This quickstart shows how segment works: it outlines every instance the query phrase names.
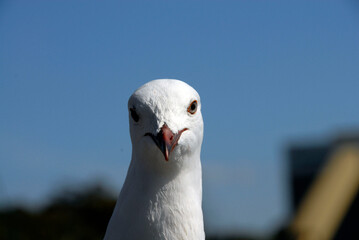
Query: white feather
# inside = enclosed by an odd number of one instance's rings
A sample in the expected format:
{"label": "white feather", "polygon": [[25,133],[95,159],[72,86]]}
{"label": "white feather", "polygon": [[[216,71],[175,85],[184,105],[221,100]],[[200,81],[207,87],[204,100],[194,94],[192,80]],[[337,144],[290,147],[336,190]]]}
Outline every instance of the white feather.
{"label": "white feather", "polygon": [[[162,79],[149,82],[138,89],[130,98],[128,104],[128,108],[135,108],[140,119],[137,123],[130,117],[130,132],[132,144],[132,157],[127,176],[106,231],[105,240],[132,240],[161,239],[165,240],[186,239],[200,240],[205,239],[202,209],[202,178],[200,158],[200,154],[203,135],[203,125],[200,98],[197,92],[184,82],[177,80]],[[144,135],[148,133],[157,134],[165,122],[174,134],[184,128],[188,128],[181,136],[177,145],[166,162],[162,153],[150,137]],[[197,112],[193,115],[186,110],[194,99],[198,102]]]}

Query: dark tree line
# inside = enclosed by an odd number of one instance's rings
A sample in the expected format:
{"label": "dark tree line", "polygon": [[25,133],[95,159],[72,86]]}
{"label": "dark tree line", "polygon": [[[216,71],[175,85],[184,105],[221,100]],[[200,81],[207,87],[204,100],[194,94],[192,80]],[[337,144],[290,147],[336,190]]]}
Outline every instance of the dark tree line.
{"label": "dark tree line", "polygon": [[58,194],[48,206],[39,211],[33,212],[19,207],[7,209],[3,209],[0,213],[0,239],[8,240],[31,240],[35,239],[60,240],[83,240],[81,239],[95,240],[102,239],[108,222],[113,210],[115,203],[115,199],[106,191],[102,187],[96,186],[81,192],[75,191],[65,191]]}
{"label": "dark tree line", "polygon": [[[14,207],[0,210],[0,239],[3,240],[93,240],[99,240],[103,239],[106,229],[109,220],[117,199],[100,185],[96,185],[85,189],[81,191],[77,190],[64,190],[58,193],[47,206],[37,211],[31,211],[25,208],[19,207]],[[255,240],[253,238],[234,236],[230,237],[214,236],[207,236],[207,240]]]}

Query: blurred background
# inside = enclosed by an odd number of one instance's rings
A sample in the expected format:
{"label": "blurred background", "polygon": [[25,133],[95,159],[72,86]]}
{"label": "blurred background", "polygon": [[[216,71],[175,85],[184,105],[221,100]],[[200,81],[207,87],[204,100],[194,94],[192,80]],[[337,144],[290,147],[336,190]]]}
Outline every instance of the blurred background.
{"label": "blurred background", "polygon": [[[203,206],[207,239],[359,239],[358,229],[352,224],[359,221],[358,180],[356,145],[359,141],[359,1],[70,1],[20,1],[1,0],[0,5],[0,239],[102,239],[129,165],[131,150],[128,126],[127,99],[138,87],[150,80],[161,78],[181,79],[194,87],[200,93],[205,126],[205,134],[201,156],[203,168]],[[299,238],[300,232],[307,231],[303,224],[312,229],[313,224],[322,223],[319,231],[326,232],[327,238]],[[325,216],[333,223],[325,223],[320,219],[312,223],[306,219],[314,205],[316,216]],[[349,155],[334,155],[338,148],[350,145]],[[339,210],[328,217],[334,208]]]}

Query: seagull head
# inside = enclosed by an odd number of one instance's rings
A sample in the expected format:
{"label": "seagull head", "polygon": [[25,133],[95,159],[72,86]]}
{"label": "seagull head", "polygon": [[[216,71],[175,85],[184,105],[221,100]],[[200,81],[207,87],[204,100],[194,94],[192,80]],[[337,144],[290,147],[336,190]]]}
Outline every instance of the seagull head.
{"label": "seagull head", "polygon": [[133,146],[132,157],[152,162],[160,163],[161,165],[174,163],[182,165],[186,158],[194,154],[199,156],[203,137],[203,122],[201,112],[201,104],[199,94],[189,85],[179,80],[163,79],[151,81],[143,85],[132,94],[128,102],[131,141]]}

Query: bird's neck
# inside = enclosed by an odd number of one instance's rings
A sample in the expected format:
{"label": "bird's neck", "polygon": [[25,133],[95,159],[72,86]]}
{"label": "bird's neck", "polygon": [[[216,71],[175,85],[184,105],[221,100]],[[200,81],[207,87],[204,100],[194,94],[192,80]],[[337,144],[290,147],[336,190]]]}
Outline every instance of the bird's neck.
{"label": "bird's neck", "polygon": [[[124,185],[119,198],[120,204],[119,208],[133,208],[133,214],[139,217],[135,219],[136,224],[141,221],[144,227],[143,231],[151,233],[155,239],[167,239],[160,236],[159,234],[164,234],[170,239],[174,236],[182,236],[184,234],[182,239],[204,239],[202,204],[202,176],[199,155],[190,157],[192,159],[182,159],[185,161],[190,160],[193,165],[182,169],[168,169],[173,172],[167,174],[159,173],[137,163],[147,161],[135,161],[140,159],[132,159],[131,165]],[[129,203],[126,199],[136,199],[134,203]],[[171,164],[169,161],[164,164]]]}
{"label": "bird's neck", "polygon": [[[135,182],[142,194],[147,194],[148,198],[155,197],[160,200],[163,196],[163,201],[167,201],[167,205],[187,197],[191,194],[192,199],[201,203],[202,199],[202,173],[200,159],[200,153],[197,154],[189,155],[184,157],[181,164],[177,164],[173,162],[161,160],[154,163],[153,159],[146,159],[146,156],[142,156],[142,159],[132,159],[127,178],[131,178],[131,182]],[[156,166],[147,166],[151,164],[156,164]],[[141,156],[132,156],[138,158]]]}

